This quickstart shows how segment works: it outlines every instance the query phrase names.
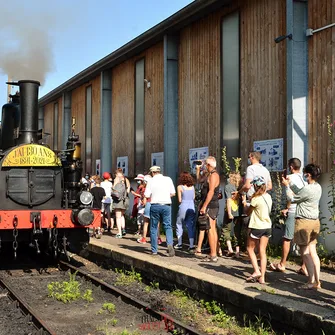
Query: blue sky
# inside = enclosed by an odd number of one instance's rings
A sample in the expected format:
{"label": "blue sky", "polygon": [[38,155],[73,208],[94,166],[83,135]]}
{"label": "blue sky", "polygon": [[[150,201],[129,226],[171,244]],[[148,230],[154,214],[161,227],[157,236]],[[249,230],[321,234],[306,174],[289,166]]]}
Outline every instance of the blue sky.
{"label": "blue sky", "polygon": [[[44,84],[40,90],[40,97],[49,92],[79,72],[139,35],[192,2],[188,0],[123,0],[102,0],[98,1],[90,0],[59,0],[54,2],[42,0],[31,0],[24,2],[17,0],[11,0],[11,7],[0,13],[0,72],[0,97],[1,105],[6,102],[7,89],[5,83],[7,76],[4,72],[5,63],[10,62],[14,64],[14,72],[17,63],[24,64],[28,69],[38,64],[38,68],[47,71]],[[17,50],[26,50],[28,57]],[[39,54],[46,52],[40,59]],[[30,79],[28,78],[15,78],[19,79]],[[13,18],[17,18],[16,22]]]}

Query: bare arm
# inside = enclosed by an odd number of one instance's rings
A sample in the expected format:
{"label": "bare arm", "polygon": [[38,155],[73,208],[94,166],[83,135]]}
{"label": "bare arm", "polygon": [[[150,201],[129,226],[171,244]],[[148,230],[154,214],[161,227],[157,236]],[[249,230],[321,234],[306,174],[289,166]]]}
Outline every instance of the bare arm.
{"label": "bare arm", "polygon": [[201,208],[200,213],[203,214],[205,213],[208,205],[212,199],[212,196],[213,198],[215,188],[219,185],[219,175],[216,173],[214,173],[210,175],[208,179],[209,185],[209,190],[207,194],[207,196],[204,203]]}
{"label": "bare arm", "polygon": [[[241,192],[241,194],[245,192],[246,193],[248,192],[251,187],[251,181],[253,180],[249,179],[246,179],[245,183],[244,184],[239,191],[240,194]],[[271,184],[271,189],[272,187],[272,182]]]}
{"label": "bare arm", "polygon": [[178,200],[180,204],[182,200],[182,187],[180,184],[177,188]]}
{"label": "bare arm", "polygon": [[232,198],[227,198],[227,213],[230,220],[231,218],[232,220],[233,216],[231,212],[231,208]]}

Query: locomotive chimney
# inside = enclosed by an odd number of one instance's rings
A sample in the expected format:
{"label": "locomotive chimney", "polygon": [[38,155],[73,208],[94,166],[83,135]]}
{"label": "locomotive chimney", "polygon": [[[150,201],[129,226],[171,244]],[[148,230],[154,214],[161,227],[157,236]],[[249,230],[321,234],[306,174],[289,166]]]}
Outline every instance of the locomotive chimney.
{"label": "locomotive chimney", "polygon": [[6,84],[16,85],[20,87],[20,100],[21,118],[20,124],[19,137],[16,144],[20,144],[37,143],[38,141],[38,93],[40,82],[32,80],[21,80],[16,83],[8,83]]}

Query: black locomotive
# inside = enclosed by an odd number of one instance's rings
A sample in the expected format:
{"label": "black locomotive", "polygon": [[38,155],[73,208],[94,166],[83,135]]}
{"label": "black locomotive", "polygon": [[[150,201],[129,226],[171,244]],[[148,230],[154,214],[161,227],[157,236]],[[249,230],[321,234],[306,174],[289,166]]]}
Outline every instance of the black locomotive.
{"label": "black locomotive", "polygon": [[28,243],[36,249],[38,253],[42,250],[51,250],[56,255],[61,249],[79,252],[86,247],[89,241],[89,228],[93,228],[100,226],[100,211],[91,209],[92,195],[81,187],[82,163],[80,155],[80,147],[79,136],[75,134],[75,122],[73,118],[72,133],[68,139],[67,148],[59,152],[55,152],[46,145],[42,143],[43,131],[38,129],[38,96],[39,82],[30,80],[23,80],[9,84],[19,86],[19,93],[11,96],[12,101],[2,107],[2,123],[0,139],[0,248],[2,243],[12,242],[15,256],[20,243]]}

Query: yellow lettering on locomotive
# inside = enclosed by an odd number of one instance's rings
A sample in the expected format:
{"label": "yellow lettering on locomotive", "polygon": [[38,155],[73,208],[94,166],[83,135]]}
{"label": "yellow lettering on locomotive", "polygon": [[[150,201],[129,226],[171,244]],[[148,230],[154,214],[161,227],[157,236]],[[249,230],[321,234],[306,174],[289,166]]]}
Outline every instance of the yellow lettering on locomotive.
{"label": "yellow lettering on locomotive", "polygon": [[3,167],[13,167],[36,166],[61,166],[61,161],[54,152],[50,149],[41,145],[35,144],[26,144],[15,148],[8,153],[5,157],[2,164]]}

